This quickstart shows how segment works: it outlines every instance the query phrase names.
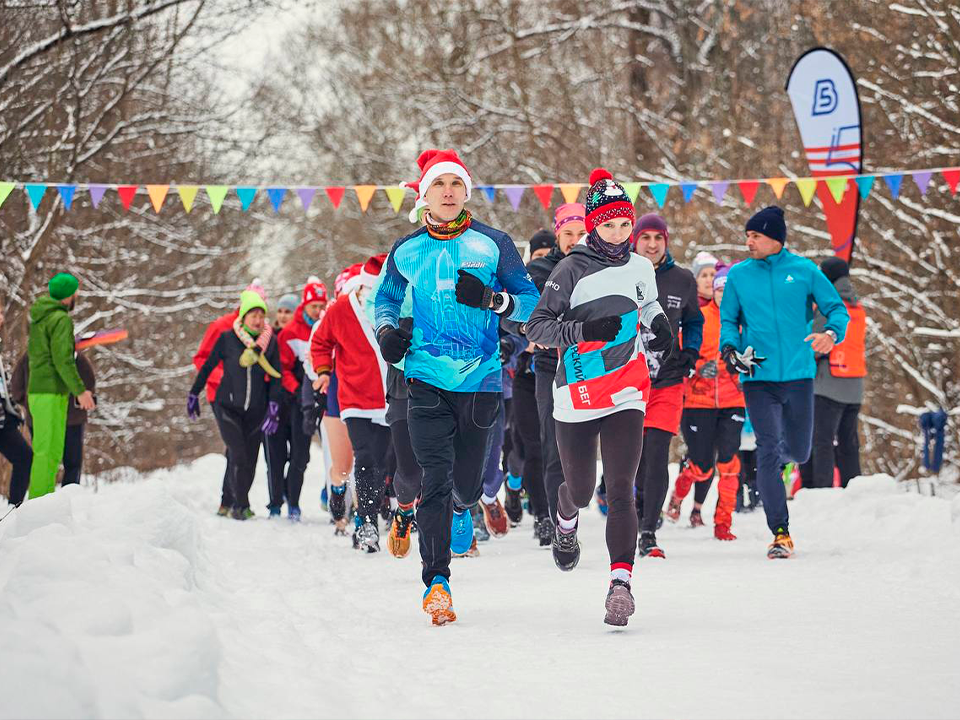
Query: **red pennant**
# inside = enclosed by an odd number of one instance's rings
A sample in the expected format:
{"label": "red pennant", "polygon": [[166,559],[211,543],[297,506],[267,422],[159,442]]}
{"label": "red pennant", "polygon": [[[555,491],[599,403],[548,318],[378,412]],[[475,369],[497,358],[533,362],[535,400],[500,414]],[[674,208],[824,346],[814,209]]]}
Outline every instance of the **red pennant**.
{"label": "red pennant", "polygon": [[325,192],[336,210],[338,209],[346,190],[346,187],[326,187]]}
{"label": "red pennant", "polygon": [[554,185],[536,185],[531,188],[544,208],[545,209],[549,209]]}
{"label": "red pennant", "polygon": [[749,205],[753,202],[759,186],[759,181],[753,180],[743,181],[737,183],[746,204]]}
{"label": "red pennant", "polygon": [[960,182],[960,169],[952,169],[948,170],[942,171],[942,175],[947,182],[951,192],[951,194],[956,194],[958,186],[958,182]]}
{"label": "red pennant", "polygon": [[118,194],[125,210],[129,210],[136,193],[138,186],[135,185],[131,186],[119,186],[117,189]]}

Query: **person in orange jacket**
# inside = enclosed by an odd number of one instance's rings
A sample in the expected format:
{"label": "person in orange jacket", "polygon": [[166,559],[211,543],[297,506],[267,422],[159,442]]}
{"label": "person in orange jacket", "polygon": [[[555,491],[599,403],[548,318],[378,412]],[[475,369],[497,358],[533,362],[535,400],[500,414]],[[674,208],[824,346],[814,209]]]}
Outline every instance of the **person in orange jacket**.
{"label": "person in orange jacket", "polygon": [[[720,358],[720,305],[729,267],[719,263],[713,282],[713,299],[700,307],[704,320],[702,344],[694,375],[686,382],[681,429],[688,450],[666,512],[667,518],[675,523],[679,517],[681,504],[693,484],[711,482],[716,468],[720,473],[719,496],[714,518],[715,538],[727,541],[737,539],[731,532],[732,514],[736,506],[740,467],[738,452],[745,413],[745,402],[738,377],[732,375]],[[690,524],[699,525],[700,507],[695,505]]]}

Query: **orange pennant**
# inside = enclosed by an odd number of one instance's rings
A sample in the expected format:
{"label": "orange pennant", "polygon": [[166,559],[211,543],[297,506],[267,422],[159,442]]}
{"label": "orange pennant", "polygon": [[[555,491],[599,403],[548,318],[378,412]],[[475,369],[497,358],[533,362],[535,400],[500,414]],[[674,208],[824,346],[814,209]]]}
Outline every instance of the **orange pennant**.
{"label": "orange pennant", "polygon": [[558,186],[566,203],[575,203],[579,200],[580,189],[584,186],[581,184],[562,184]]}
{"label": "orange pennant", "polygon": [[357,195],[362,212],[366,212],[370,202],[377,188],[377,185],[358,185],[353,187]]}
{"label": "orange pennant", "polygon": [[785,187],[791,181],[787,178],[779,177],[781,178],[771,178],[766,180],[766,183],[771,186],[777,199],[782,197]]}
{"label": "orange pennant", "polygon": [[152,204],[156,213],[159,213],[169,189],[170,185],[147,185],[146,188]]}

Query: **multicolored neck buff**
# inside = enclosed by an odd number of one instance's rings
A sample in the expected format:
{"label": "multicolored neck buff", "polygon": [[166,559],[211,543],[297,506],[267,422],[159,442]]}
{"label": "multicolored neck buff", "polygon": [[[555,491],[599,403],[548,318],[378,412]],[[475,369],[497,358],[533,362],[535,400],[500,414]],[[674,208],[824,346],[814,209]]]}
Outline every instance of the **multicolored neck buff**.
{"label": "multicolored neck buff", "polygon": [[429,212],[424,213],[424,219],[427,230],[430,235],[436,239],[447,240],[455,238],[461,235],[469,228],[471,221],[471,214],[465,207],[458,216],[454,220],[444,223],[438,223],[434,220]]}
{"label": "multicolored neck buff", "polygon": [[629,240],[619,244],[615,245],[608,243],[601,238],[595,227],[587,236],[586,243],[588,247],[598,254],[607,259],[614,261],[621,260],[627,257],[630,251],[630,245]]}

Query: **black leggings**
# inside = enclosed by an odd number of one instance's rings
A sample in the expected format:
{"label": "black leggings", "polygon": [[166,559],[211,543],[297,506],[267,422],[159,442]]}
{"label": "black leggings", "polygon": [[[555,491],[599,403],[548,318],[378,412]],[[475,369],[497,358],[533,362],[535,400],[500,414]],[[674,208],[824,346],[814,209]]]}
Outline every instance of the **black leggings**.
{"label": "black leggings", "polygon": [[[668,467],[670,444],[674,435],[658,428],[650,428],[643,433],[642,445],[643,449],[636,478],[636,511],[643,516],[640,525],[640,532],[654,532],[669,488],[669,474]],[[609,479],[608,481],[608,503],[609,501]]]}
{"label": "black leggings", "polygon": [[555,517],[557,512],[558,490],[564,479],[562,466],[559,454],[556,433],[556,422],[553,416],[553,391],[554,373],[539,370],[536,375],[536,395],[540,424],[540,433],[544,489],[550,517]]}
{"label": "black leggings", "polygon": [[[21,433],[19,428],[20,420],[7,412],[4,418],[4,423],[0,430],[0,452],[12,466],[12,470],[8,498],[11,505],[18,505],[23,502],[28,488],[33,456],[32,449]],[[4,409],[0,406],[0,413],[5,413]]]}
{"label": "black leggings", "polygon": [[390,432],[388,427],[376,424],[365,418],[347,418],[345,422],[354,454],[354,469],[358,506],[358,513],[363,523],[371,523],[376,527],[384,489],[384,473],[386,454],[389,442]]}
{"label": "black leggings", "polygon": [[557,441],[565,479],[558,490],[559,514],[566,518],[573,518],[580,508],[589,506],[596,486],[596,461],[598,439],[607,492],[608,512],[606,524],[606,541],[611,563],[633,564],[636,549],[637,519],[634,505],[633,488],[642,448],[644,413],[638,410],[623,410],[599,419],[576,423],[556,422]]}
{"label": "black leggings", "polygon": [[232,471],[230,487],[233,507],[244,509],[249,507],[249,492],[254,480],[262,436],[261,427],[265,413],[261,407],[255,411],[240,412],[220,406],[215,412],[222,439],[227,446],[229,455],[228,466]]}
{"label": "black leggings", "polygon": [[66,426],[64,452],[62,461],[64,469],[61,485],[79,484],[81,476],[83,459],[83,448],[85,429],[85,424]]}
{"label": "black leggings", "polygon": [[396,471],[394,475],[393,482],[398,502],[403,505],[408,505],[415,502],[421,491],[422,481],[422,470],[415,456],[410,440],[408,420],[404,419],[391,422],[390,429],[396,461]]}
{"label": "black leggings", "polygon": [[522,475],[523,485],[530,497],[530,511],[537,518],[547,517],[549,513],[543,479],[543,461],[541,449],[540,424],[535,387],[535,379],[531,376],[519,376],[514,380],[512,405],[514,429],[521,437],[524,454]]}

